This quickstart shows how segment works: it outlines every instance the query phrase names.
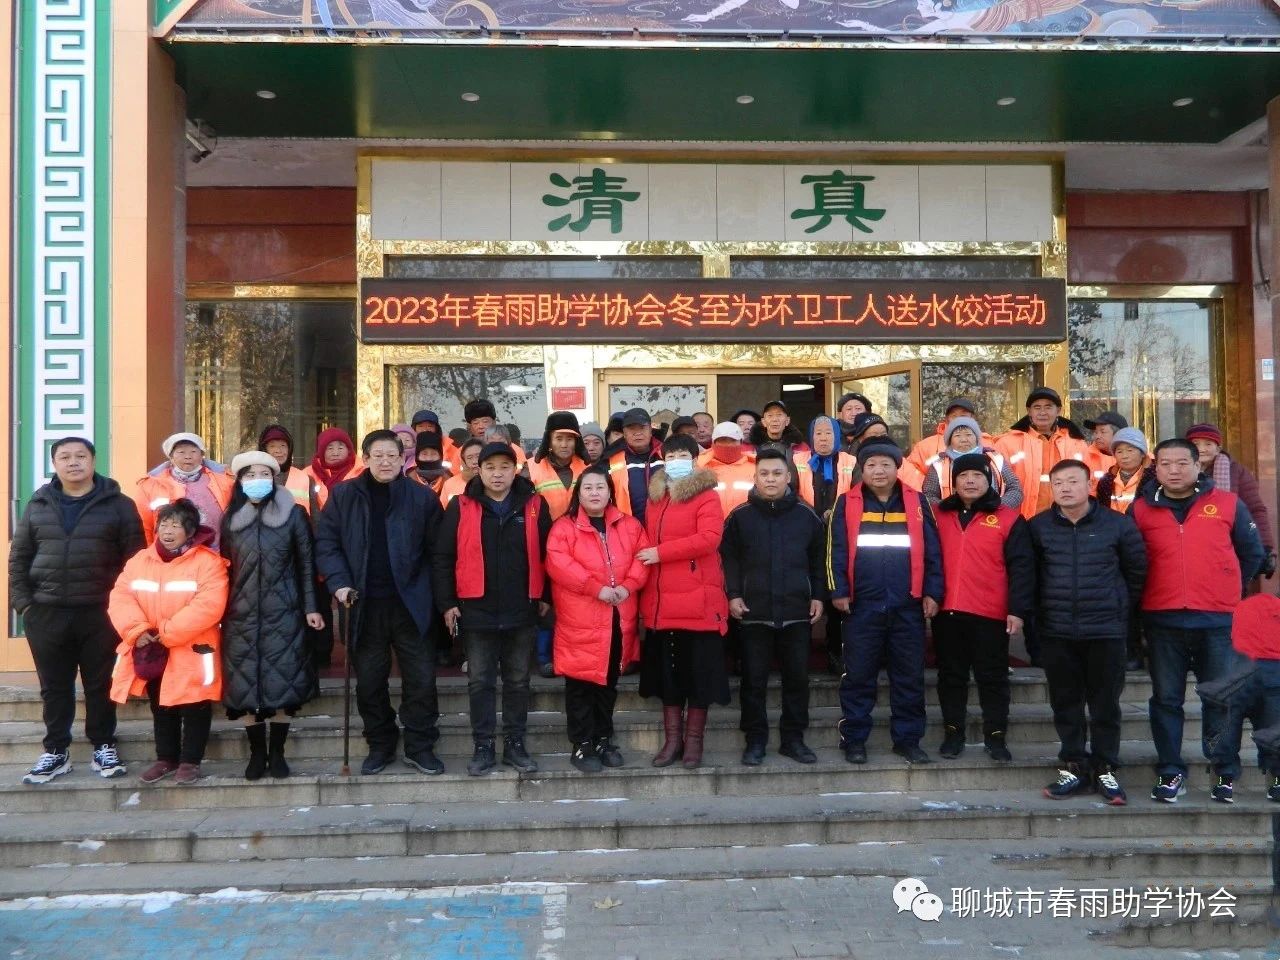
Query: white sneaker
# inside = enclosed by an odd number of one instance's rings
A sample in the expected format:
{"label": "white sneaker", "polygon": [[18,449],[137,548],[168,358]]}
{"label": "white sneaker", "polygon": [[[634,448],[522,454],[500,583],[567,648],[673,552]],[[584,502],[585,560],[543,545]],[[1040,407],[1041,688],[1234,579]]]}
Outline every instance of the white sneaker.
{"label": "white sneaker", "polygon": [[23,783],[30,784],[44,784],[70,771],[72,766],[68,753],[43,753],[37,762],[23,778]]}
{"label": "white sneaker", "polygon": [[115,745],[109,744],[104,744],[95,748],[91,768],[98,773],[101,777],[109,779],[114,777],[126,775],[127,771],[126,765],[120,759]]}

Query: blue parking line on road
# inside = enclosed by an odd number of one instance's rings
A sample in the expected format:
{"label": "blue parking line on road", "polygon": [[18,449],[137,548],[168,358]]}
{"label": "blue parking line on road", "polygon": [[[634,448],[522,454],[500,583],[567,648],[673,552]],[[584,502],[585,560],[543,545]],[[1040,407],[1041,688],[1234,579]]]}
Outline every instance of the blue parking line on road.
{"label": "blue parking line on road", "polygon": [[0,957],[27,960],[82,958],[198,957],[202,960],[255,960],[259,958],[333,960],[398,957],[402,960],[445,960],[469,956],[486,960],[532,960],[543,941],[543,900],[542,896],[479,893],[454,896],[410,895],[405,899],[334,899],[307,894],[224,900],[195,897],[174,902],[130,898],[64,907],[55,900],[16,909],[0,909]]}

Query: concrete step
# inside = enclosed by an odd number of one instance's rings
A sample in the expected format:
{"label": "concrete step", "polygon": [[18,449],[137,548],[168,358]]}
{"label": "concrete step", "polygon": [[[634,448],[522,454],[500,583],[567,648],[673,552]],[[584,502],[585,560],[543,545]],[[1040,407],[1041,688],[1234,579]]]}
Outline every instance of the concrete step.
{"label": "concrete step", "polygon": [[[33,685],[0,686],[0,721],[38,721],[42,718],[39,690]],[[1042,670],[1031,668],[1015,668],[1011,681],[1011,700],[1015,703],[1048,703],[1047,687]],[[466,678],[462,676],[441,676],[437,682],[441,712],[460,713],[468,710]],[[531,709],[539,711],[560,711],[563,707],[563,679],[535,677],[532,682],[533,698]],[[321,695],[306,706],[306,713],[340,715],[343,707],[342,680],[326,679],[321,682]],[[810,677],[811,707],[837,707],[839,678],[815,670]],[[620,679],[617,709],[621,711],[652,709],[657,701],[639,698],[637,676],[627,676]],[[1124,700],[1144,703],[1151,695],[1150,677],[1144,672],[1131,672],[1127,674]],[[145,700],[134,700],[119,709],[122,719],[144,718],[149,715]],[[770,678],[769,709],[780,709],[780,682],[775,672]],[[936,705],[936,671],[929,669],[926,673],[928,703]],[[887,681],[882,673],[878,704],[888,707]],[[970,703],[976,709],[978,703],[976,689],[970,689]],[[391,681],[394,697],[399,697],[399,679]],[[731,687],[735,704],[739,681],[734,677]],[[1193,687],[1188,684],[1187,697],[1195,700]]]}
{"label": "concrete step", "polygon": [[[1235,882],[1249,884],[1270,876],[1273,843],[1269,837],[1238,836],[1233,832],[1222,837],[1206,839],[1172,839],[1157,843],[1116,843],[1109,841],[1081,841],[1071,843],[1057,850],[1025,854],[995,855],[993,861],[1010,869],[1043,871],[1050,870],[1074,879],[1130,879],[1169,885],[1166,878],[1173,876],[1217,877],[1234,878]],[[1268,878],[1264,886],[1271,887]]]}
{"label": "concrete step", "polygon": [[313,858],[343,858],[614,849],[662,849],[908,841],[945,839],[1133,839],[1177,837],[1262,836],[1268,834],[1274,805],[1252,796],[1227,809],[1192,795],[1176,804],[1135,803],[1117,808],[1086,800],[1062,804],[1030,793],[972,791],[752,797],[740,796],[694,797],[655,800],[614,798],[562,803],[479,801],[197,810],[135,810],[105,813],[9,814],[0,819],[0,867],[15,868],[45,864],[209,862]]}
{"label": "concrete step", "polygon": [[[341,716],[303,715],[294,719],[287,751],[292,758],[340,759],[344,747]],[[660,712],[653,708],[615,713],[615,739],[622,749],[638,754],[657,752],[664,739]],[[1011,709],[1007,738],[1012,750],[1024,743],[1053,741],[1056,737],[1051,711],[1046,705],[1016,704]],[[0,724],[0,764],[31,763],[38,754],[45,727],[39,722],[15,721]],[[569,749],[562,709],[529,714],[525,744],[532,754],[561,753]],[[716,751],[741,750],[744,740],[739,728],[740,714],[736,706],[711,709],[706,730],[706,749]],[[206,754],[210,760],[239,759],[248,756],[243,724],[219,718],[215,722]],[[437,752],[442,756],[470,756],[473,746],[470,719],[466,713],[442,714]],[[151,754],[154,733],[150,717],[120,721],[117,732],[122,753],[134,760]],[[840,710],[834,706],[810,709],[810,727],[805,739],[814,747],[838,746]],[[1145,703],[1123,703],[1122,738],[1136,740],[1151,738]],[[870,745],[890,747],[888,707],[876,710]],[[1193,700],[1186,705],[1185,743],[1194,745],[1200,736],[1200,704]],[[939,708],[929,707],[925,749],[935,749],[943,736]],[[970,711],[966,733],[967,741],[980,751],[982,742],[982,722],[976,711]],[[364,756],[359,717],[352,716],[352,754]],[[778,744],[778,712],[770,711],[771,743]]]}
{"label": "concrete step", "polygon": [[[134,763],[127,776],[105,781],[79,763],[71,773],[43,786],[21,784],[26,767],[0,766],[0,808],[9,813],[96,813],[156,810],[203,810],[274,806],[279,808],[427,802],[456,803],[470,800],[513,803],[528,801],[559,803],[626,797],[638,801],[688,798],[850,795],[909,791],[991,791],[1037,795],[1055,777],[1057,744],[1027,744],[1011,764],[997,764],[975,749],[959,758],[911,766],[885,749],[871,750],[866,766],[849,765],[835,747],[817,748],[818,762],[808,767],[771,753],[761,767],[742,767],[738,752],[707,754],[700,769],[652,768],[648,754],[625,754],[626,766],[586,776],[571,767],[566,754],[538,755],[539,772],[523,775],[502,765],[486,777],[468,777],[463,758],[445,757],[446,773],[427,777],[398,762],[376,777],[353,776],[340,776],[340,763],[330,760],[300,760],[292,763],[293,775],[282,780],[245,781],[240,761],[210,761],[201,766],[205,777],[196,784],[179,787],[168,781],[148,787],[136,779],[148,761]],[[1120,778],[1135,803],[1147,804],[1155,756],[1149,742],[1133,741],[1121,745],[1127,765]],[[1244,753],[1246,771],[1236,789],[1241,798],[1264,795],[1267,781],[1252,765],[1252,752]],[[1210,778],[1201,765],[1192,771],[1190,790],[1196,796],[1207,793]]]}

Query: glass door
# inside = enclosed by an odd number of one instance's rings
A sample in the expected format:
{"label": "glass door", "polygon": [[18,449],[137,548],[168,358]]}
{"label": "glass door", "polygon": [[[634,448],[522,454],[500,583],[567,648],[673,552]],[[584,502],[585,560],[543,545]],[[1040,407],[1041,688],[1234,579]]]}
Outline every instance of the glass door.
{"label": "glass door", "polygon": [[826,377],[831,410],[842,394],[852,392],[863,394],[872,403],[873,411],[887,422],[890,436],[906,452],[921,434],[922,400],[920,360],[894,363],[832,373]]}
{"label": "glass door", "polygon": [[702,411],[713,412],[717,409],[716,374],[703,371],[633,371],[605,370],[598,373],[598,408],[601,425],[605,424],[611,415],[638,407],[648,411],[656,426],[661,423],[669,425],[677,416],[689,416]]}

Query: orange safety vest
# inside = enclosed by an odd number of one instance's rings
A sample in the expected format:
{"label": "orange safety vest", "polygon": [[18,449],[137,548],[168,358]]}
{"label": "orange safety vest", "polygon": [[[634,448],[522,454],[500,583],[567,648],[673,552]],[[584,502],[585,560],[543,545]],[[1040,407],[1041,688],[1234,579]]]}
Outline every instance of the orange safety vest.
{"label": "orange safety vest", "polygon": [[1110,470],[1113,480],[1112,496],[1110,503],[1110,508],[1115,511],[1124,514],[1128,513],[1138,495],[1138,491],[1146,471],[1146,461],[1144,465],[1132,474],[1127,481],[1122,478],[1118,465],[1113,466]]}
{"label": "orange safety vest", "polygon": [[[954,492],[951,466],[953,462],[950,458],[944,456],[939,458],[935,458],[929,469],[938,479],[940,492],[938,500],[944,500]],[[972,453],[985,453],[991,463],[997,495],[1003,496],[1005,486],[1002,474],[1006,463],[1005,458],[999,453],[989,449],[975,448]]]}
{"label": "orange safety vest", "polygon": [[[161,507],[186,497],[185,485],[174,479],[167,468],[160,475],[147,475],[138,481],[135,500],[142,523],[147,544],[153,544],[155,537],[155,514]],[[209,479],[210,490],[215,500],[224,511],[227,507],[235,487],[235,480],[227,473],[218,473],[203,467]]]}
{"label": "orange safety vest", "polygon": [[1083,460],[1090,469],[1090,494],[1096,494],[1098,483],[1116,463],[1113,456],[1101,452],[1095,444],[1090,444],[1086,449]]}
{"label": "orange safety vest", "polygon": [[[811,508],[815,506],[814,480],[809,462],[811,453],[797,454],[793,459],[799,479],[799,495]],[[835,498],[848,491],[852,485],[854,472],[856,465],[856,456],[840,450],[836,456],[836,468],[835,475],[836,485]]]}
{"label": "orange safety vest", "polygon": [[1012,430],[1000,436],[996,442],[996,450],[1005,457],[1019,479],[1024,496],[1020,512],[1029,520],[1052,501],[1049,495],[1049,473],[1053,466],[1066,459],[1085,461],[1087,445],[1085,441],[1072,437],[1066,427],[1058,427],[1047,440],[1033,430]]}
{"label": "orange safety vest", "polygon": [[309,515],[322,509],[327,494],[322,485],[314,481],[306,471],[291,466],[289,470],[283,485],[292,495],[296,504],[302,507]]}
{"label": "orange safety vest", "polygon": [[572,494],[573,484],[586,468],[586,464],[575,455],[571,460],[569,466],[572,479],[566,487],[548,456],[540,460],[529,460],[526,464],[528,474],[536,492],[546,501],[550,515],[553,521],[564,515],[567,511]]}
{"label": "orange safety vest", "polygon": [[[628,472],[630,468],[626,460],[627,450],[624,448],[615,452],[608,460],[608,468],[613,485],[616,505],[624,514],[634,515],[630,495],[629,476]],[[654,465],[647,459],[645,464],[646,478],[646,489],[652,477]],[[647,458],[652,458],[654,451],[645,452]]]}
{"label": "orange safety vest", "polygon": [[[316,488],[316,501],[319,508],[323,509],[327,502],[329,490],[321,480],[315,476],[312,468],[309,464],[303,471],[311,480]],[[367,468],[358,461],[339,482],[345,482],[360,476]]]}
{"label": "orange safety vest", "polygon": [[167,563],[160,557],[154,544],[136,553],[125,565],[110,594],[107,614],[121,640],[112,674],[111,699],[119,704],[144,693],[146,683],[135,675],[132,654],[138,638],[145,632],[155,633],[170,652],[160,683],[160,706],[172,706],[220,700],[222,693],[219,625],[225,611],[229,589],[227,568],[230,563],[204,545],[195,546]]}
{"label": "orange safety vest", "polygon": [[463,494],[468,483],[471,478],[466,477],[459,473],[446,479],[439,493],[442,507],[447,506],[452,499]]}
{"label": "orange safety vest", "polygon": [[736,507],[747,501],[748,495],[754,485],[755,453],[743,453],[740,458],[732,463],[726,463],[714,457],[712,449],[698,456],[697,465],[713,472],[716,476],[716,490],[720,498],[722,510],[725,517]]}

